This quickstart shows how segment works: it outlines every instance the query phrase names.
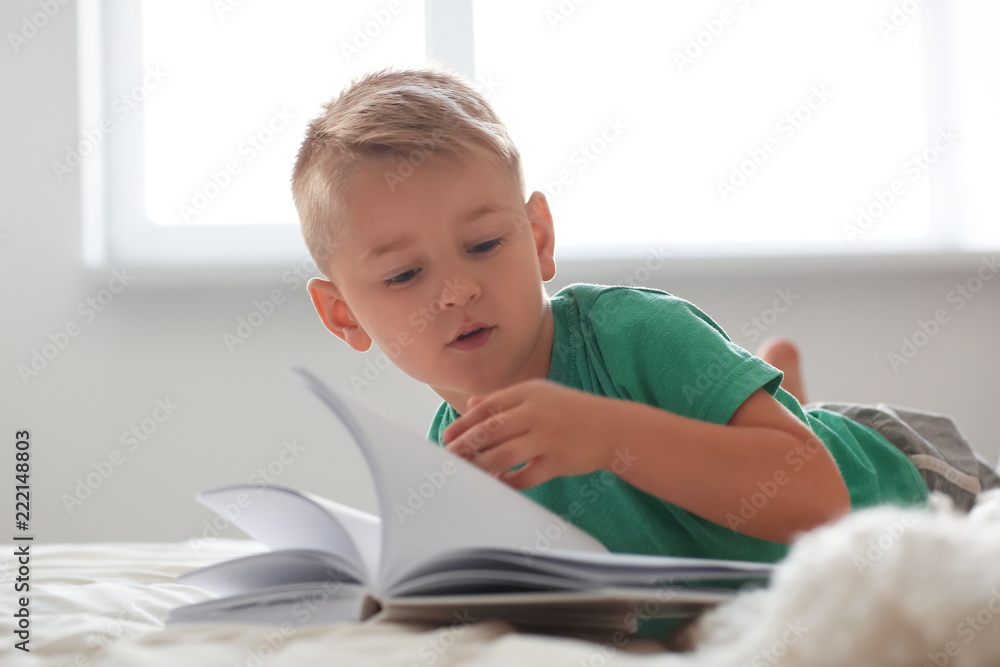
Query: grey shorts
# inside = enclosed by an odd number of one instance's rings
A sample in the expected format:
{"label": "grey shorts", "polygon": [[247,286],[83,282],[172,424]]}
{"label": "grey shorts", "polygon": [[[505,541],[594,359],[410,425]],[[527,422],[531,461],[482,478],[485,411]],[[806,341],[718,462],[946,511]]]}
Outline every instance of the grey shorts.
{"label": "grey shorts", "polygon": [[1000,478],[995,467],[974,451],[952,420],[946,416],[884,404],[867,405],[844,403],[809,403],[804,409],[823,409],[841,414],[877,431],[909,457],[919,471],[930,490],[942,492],[951,497],[956,508],[967,511],[973,506],[979,493],[992,488],[1000,488]]}

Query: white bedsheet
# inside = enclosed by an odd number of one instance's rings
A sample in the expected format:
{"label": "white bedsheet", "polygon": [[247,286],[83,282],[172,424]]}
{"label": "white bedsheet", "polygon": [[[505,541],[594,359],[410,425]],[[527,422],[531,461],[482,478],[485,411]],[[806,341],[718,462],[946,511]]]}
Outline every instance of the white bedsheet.
{"label": "white bedsheet", "polygon": [[285,637],[277,627],[222,624],[162,626],[162,621],[172,607],[207,599],[205,592],[173,582],[174,576],[193,568],[262,549],[255,542],[218,539],[199,553],[189,544],[33,544],[31,548],[31,654],[14,649],[14,580],[18,573],[12,545],[3,545],[0,597],[0,666],[171,666],[313,667],[321,665],[579,667],[717,667],[779,664],[783,667],[911,667],[932,664],[954,667],[995,667],[1000,664],[1000,492],[993,492],[967,516],[939,507],[933,512],[887,507],[864,510],[803,536],[777,570],[769,589],[742,595],[704,616],[689,637],[694,651],[670,654],[651,640],[633,639],[622,648],[580,640],[521,634],[499,621],[432,629],[418,626],[343,623],[299,628]]}
{"label": "white bedsheet", "polygon": [[[116,543],[32,545],[30,564],[30,654],[15,648],[13,611],[17,601],[12,587],[18,570],[13,545],[5,545],[2,561],[3,589],[0,598],[0,665],[147,666],[194,667],[224,665],[310,667],[314,665],[433,665],[443,667],[481,660],[480,664],[575,665],[601,653],[597,645],[583,641],[519,634],[504,623],[481,623],[436,629],[385,623],[348,623],[298,628],[284,636],[278,627],[226,624],[163,626],[163,620],[172,607],[208,599],[209,595],[195,588],[175,583],[173,577],[194,568],[264,549],[254,541],[218,539],[197,553],[190,543]],[[641,654],[663,650],[654,641],[632,640],[627,650]]]}

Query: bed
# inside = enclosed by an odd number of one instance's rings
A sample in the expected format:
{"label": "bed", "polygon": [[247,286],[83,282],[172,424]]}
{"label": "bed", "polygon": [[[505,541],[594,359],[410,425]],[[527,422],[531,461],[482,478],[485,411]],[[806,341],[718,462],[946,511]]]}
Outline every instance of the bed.
{"label": "bed", "polygon": [[0,562],[4,581],[0,601],[0,665],[169,666],[235,665],[268,667],[330,665],[505,665],[553,667],[619,665],[808,665],[951,666],[1000,664],[1000,494],[991,491],[968,516],[954,511],[939,497],[930,511],[886,507],[864,510],[803,536],[780,565],[769,589],[744,594],[702,616],[668,648],[653,640],[636,639],[620,644],[521,633],[502,622],[455,624],[441,628],[383,623],[318,625],[282,632],[278,627],[230,624],[164,625],[163,620],[172,607],[207,599],[206,592],[174,582],[178,573],[263,549],[251,540],[219,539],[195,551],[191,542],[145,543],[30,544],[29,653],[16,648],[21,593],[14,592],[20,568],[13,544],[5,544]]}

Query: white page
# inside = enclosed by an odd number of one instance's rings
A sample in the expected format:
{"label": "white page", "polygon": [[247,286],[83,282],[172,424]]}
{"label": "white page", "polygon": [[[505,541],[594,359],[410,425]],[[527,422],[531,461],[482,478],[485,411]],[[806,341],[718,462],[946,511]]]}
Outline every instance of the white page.
{"label": "white page", "polygon": [[392,592],[393,596],[470,594],[483,593],[494,593],[500,590],[515,592],[540,591],[551,591],[562,592],[594,588],[589,583],[541,572],[505,571],[490,567],[486,569],[455,569],[444,572],[437,572],[409,578],[395,586]]}
{"label": "white page", "polygon": [[303,493],[308,497],[325,509],[332,515],[336,517],[344,529],[349,535],[360,556],[364,561],[369,582],[374,582],[377,576],[382,548],[381,542],[382,538],[381,521],[379,517],[346,505],[313,494]]}
{"label": "white page", "polygon": [[[209,490],[197,494],[198,501],[227,519],[250,536],[274,550],[285,549],[302,549],[334,552],[355,565],[357,570],[367,573],[368,583],[374,582],[378,564],[377,555],[370,556],[379,549],[376,542],[379,531],[379,518],[316,496],[284,487],[241,484]],[[361,545],[355,545],[355,536],[361,541]]]}
{"label": "white page", "polygon": [[311,584],[316,589],[334,590],[352,582],[358,584],[364,583],[367,573],[357,570],[355,565],[333,553],[308,550],[280,550],[259,553],[217,563],[190,571],[177,577],[176,582],[198,587],[220,597],[240,595],[263,589],[296,584]]}
{"label": "white page", "polygon": [[490,569],[497,572],[505,572],[512,582],[520,574],[528,575],[525,581],[535,574],[555,576],[565,580],[564,589],[625,586],[652,586],[663,580],[705,580],[767,578],[775,567],[769,563],[747,562],[620,553],[572,551],[552,549],[541,553],[532,553],[528,559],[522,554],[505,551],[479,549],[441,557],[432,562],[411,571],[405,584],[393,588],[393,593],[409,590],[412,580],[433,575],[435,581],[447,581],[449,575],[473,569]]}
{"label": "white page", "polygon": [[482,548],[508,549],[516,553],[533,549],[539,535],[559,533],[554,543],[561,549],[606,552],[606,548],[594,538],[468,462],[419,436],[409,432],[360,402],[334,393],[307,370],[295,369],[296,376],[322,401],[338,415],[361,449],[375,482],[383,529],[383,551],[378,580],[380,590],[387,590],[410,570],[434,559],[437,555],[455,550]]}
{"label": "white page", "polygon": [[721,579],[768,578],[774,570],[774,564],[758,562],[621,553],[598,553],[554,549],[532,556],[535,567],[546,571],[561,572],[566,576],[571,576],[603,585],[650,585],[657,581],[667,579],[696,579],[700,580]]}
{"label": "white page", "polygon": [[365,589],[357,585],[347,583],[334,594],[319,596],[315,584],[284,585],[256,592],[181,606],[170,611],[165,624],[182,623],[202,623],[207,622],[263,624],[272,626],[287,623],[297,627],[307,625],[354,621],[358,620]]}

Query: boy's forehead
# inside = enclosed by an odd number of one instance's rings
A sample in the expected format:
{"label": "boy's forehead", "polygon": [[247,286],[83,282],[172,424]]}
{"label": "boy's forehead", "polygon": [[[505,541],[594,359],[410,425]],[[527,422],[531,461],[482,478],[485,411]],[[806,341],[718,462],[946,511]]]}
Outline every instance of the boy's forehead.
{"label": "boy's forehead", "polygon": [[458,184],[465,186],[461,190],[471,194],[481,190],[500,191],[516,190],[517,186],[509,171],[504,166],[482,156],[472,155],[455,156],[451,155],[431,156],[422,159],[418,164],[411,164],[402,158],[377,158],[369,160],[359,169],[353,190],[363,189],[370,193],[393,199],[406,199],[422,196],[429,198],[453,197],[459,193]]}
{"label": "boy's forehead", "polygon": [[411,230],[423,223],[440,220],[459,224],[472,221],[490,213],[514,212],[523,205],[516,185],[503,168],[487,160],[464,160],[435,158],[413,169],[406,178],[396,179],[394,170],[399,163],[388,160],[373,161],[359,171],[347,200],[348,224],[343,245],[378,244],[394,241],[393,237]]}

